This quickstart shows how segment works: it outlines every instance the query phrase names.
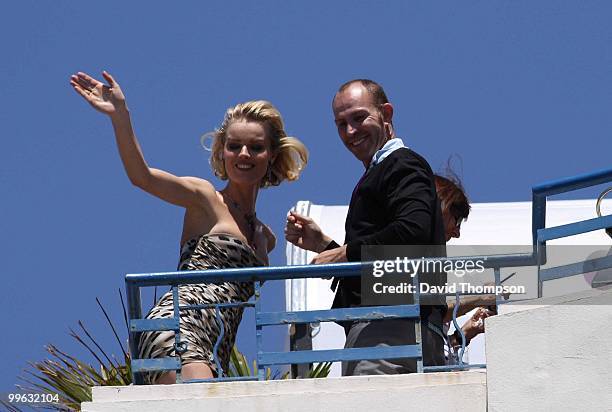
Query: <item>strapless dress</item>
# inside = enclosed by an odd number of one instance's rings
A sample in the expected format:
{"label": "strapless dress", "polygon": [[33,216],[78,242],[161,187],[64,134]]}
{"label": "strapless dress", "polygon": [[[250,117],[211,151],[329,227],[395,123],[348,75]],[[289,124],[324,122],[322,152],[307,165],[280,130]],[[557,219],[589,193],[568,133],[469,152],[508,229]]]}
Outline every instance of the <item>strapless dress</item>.
{"label": "strapless dress", "polygon": [[[182,245],[178,270],[200,270],[265,266],[247,244],[234,236],[223,234],[206,234],[189,240]],[[213,347],[220,333],[214,309],[180,311],[180,323],[181,341],[187,342],[187,351],[180,356],[182,365],[195,362],[204,362],[209,366],[214,374],[218,374],[213,356]],[[190,305],[216,303],[247,302],[255,292],[253,282],[222,282],[179,286],[179,305]],[[173,331],[157,331],[142,333],[139,343],[139,359],[176,356],[174,347],[175,339]],[[234,344],[237,332],[242,316],[243,308],[233,307],[219,310],[224,327],[224,335],[218,350],[218,356],[223,371],[227,373],[231,350]],[[171,289],[158,302],[147,315],[146,319],[172,318],[174,316]],[[145,380],[149,383],[155,383],[162,372],[146,373]]]}

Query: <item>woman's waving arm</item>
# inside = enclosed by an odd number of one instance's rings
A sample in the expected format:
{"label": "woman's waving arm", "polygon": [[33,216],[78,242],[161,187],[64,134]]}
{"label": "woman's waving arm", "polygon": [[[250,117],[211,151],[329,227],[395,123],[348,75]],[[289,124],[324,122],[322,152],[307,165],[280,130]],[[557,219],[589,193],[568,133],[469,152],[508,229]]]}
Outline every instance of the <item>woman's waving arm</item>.
{"label": "woman's waving arm", "polygon": [[112,122],[121,159],[130,181],[135,185],[153,195],[171,203],[185,207],[201,203],[203,197],[207,198],[214,195],[214,189],[210,183],[202,179],[189,177],[179,177],[159,169],[150,168],[147,164],[133,129],[130,116],[125,97],[119,85],[109,73],[103,72],[103,77],[108,83],[107,85],[93,78],[85,73],[80,72],[70,77],[70,82],[75,91],[79,94],[95,109],[109,116]]}

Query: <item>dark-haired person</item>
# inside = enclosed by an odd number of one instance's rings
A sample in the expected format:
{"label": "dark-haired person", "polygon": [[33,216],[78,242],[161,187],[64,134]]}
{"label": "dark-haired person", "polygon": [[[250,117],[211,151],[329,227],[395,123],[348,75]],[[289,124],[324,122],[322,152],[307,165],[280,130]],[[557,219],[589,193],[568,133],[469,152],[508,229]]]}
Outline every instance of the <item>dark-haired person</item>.
{"label": "dark-haired person", "polygon": [[[264,101],[249,101],[229,108],[220,127],[214,133],[211,164],[216,175],[229,183],[219,192],[206,180],[196,177],[181,177],[148,166],[134,132],[125,97],[119,85],[109,73],[103,72],[106,84],[80,72],[70,77],[71,85],[94,109],[109,116],[113,126],[118,148],[126,173],[133,184],[156,197],[185,209],[178,270],[203,270],[215,268],[267,266],[269,253],[275,245],[275,238],[269,227],[258,220],[255,214],[256,199],[260,188],[277,185],[284,180],[296,180],[307,161],[308,152],[299,140],[287,136],[280,113],[271,103]],[[218,373],[213,357],[213,347],[220,333],[213,309],[181,311],[180,320],[181,338],[188,343],[187,351],[180,355],[183,379],[211,378]],[[179,305],[209,304],[248,300],[254,292],[253,282],[223,282],[179,286]],[[139,345],[139,358],[175,357],[174,331],[143,332]],[[218,351],[221,367],[227,372],[230,353],[242,315],[242,308],[227,308],[220,311],[225,332]],[[146,318],[173,318],[172,292],[167,292],[149,313]],[[146,378],[150,383],[175,383],[176,373],[172,372],[148,374]]]}
{"label": "dark-haired person", "polygon": [[[312,262],[316,264],[361,261],[361,245],[445,245],[444,226],[439,202],[437,198],[432,170],[424,158],[406,146],[395,134],[393,123],[394,110],[382,87],[374,81],[358,78],[342,85],[333,98],[332,107],[338,133],[343,144],[364,166],[364,173],[357,183],[352,195],[346,220],[344,245],[338,245],[309,218],[292,212],[288,216],[285,232],[287,240],[299,247],[319,253]],[[345,348],[414,344],[414,323],[408,319],[354,322],[345,327],[347,334]],[[442,321],[446,308],[445,301],[438,301],[437,305],[421,305],[421,324],[424,365],[444,365]],[[397,359],[391,360],[343,362],[343,375],[397,374],[415,372],[416,364],[413,360]],[[338,280],[333,307],[361,306],[360,278]]]}
{"label": "dark-haired person", "polygon": [[[436,190],[440,201],[445,227],[445,235],[447,243],[451,238],[460,238],[461,223],[468,218],[471,208],[470,204],[462,184],[456,175],[452,173],[447,177],[436,174],[435,179]],[[484,331],[484,319],[495,314],[486,307],[495,305],[495,295],[485,295],[481,296],[471,296],[461,299],[457,317],[476,309],[467,321],[461,327],[466,340],[466,346],[470,344],[471,339]],[[448,335],[449,355],[462,345],[462,338],[456,330],[453,334]],[[455,304],[452,300],[448,305],[448,309],[444,318],[445,328],[451,322]]]}
{"label": "dark-haired person", "polygon": [[471,209],[471,206],[459,179],[455,177],[444,177],[435,173],[434,177],[437,195],[440,201],[443,217],[445,229],[445,238],[447,243],[452,238],[460,238],[460,229],[462,221],[467,219]]}

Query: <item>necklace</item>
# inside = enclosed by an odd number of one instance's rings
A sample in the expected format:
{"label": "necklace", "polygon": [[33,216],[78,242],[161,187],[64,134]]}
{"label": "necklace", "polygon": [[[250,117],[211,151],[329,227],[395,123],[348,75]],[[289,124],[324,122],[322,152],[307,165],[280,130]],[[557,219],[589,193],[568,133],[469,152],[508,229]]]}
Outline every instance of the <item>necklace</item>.
{"label": "necklace", "polygon": [[243,210],[239,203],[234,200],[227,192],[222,192],[227,198],[232,206],[242,215],[249,229],[249,235],[247,240],[251,243],[255,231],[256,221],[256,212],[248,213]]}

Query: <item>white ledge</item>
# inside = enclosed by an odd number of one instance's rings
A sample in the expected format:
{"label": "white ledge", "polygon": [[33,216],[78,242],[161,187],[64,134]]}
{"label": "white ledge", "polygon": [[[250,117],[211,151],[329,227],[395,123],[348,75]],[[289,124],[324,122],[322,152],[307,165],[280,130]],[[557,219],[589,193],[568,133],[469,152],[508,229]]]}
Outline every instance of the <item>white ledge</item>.
{"label": "white ledge", "polygon": [[93,387],[93,402],[81,404],[83,411],[134,411],[138,410],[155,411],[162,410],[205,411],[297,411],[330,410],[334,412],[364,410],[404,411],[412,409],[418,410],[427,404],[427,410],[453,411],[459,405],[473,411],[486,410],[486,375],[483,370],[475,371],[384,376],[364,376],[333,378],[239,382],[207,383],[118,387]]}

